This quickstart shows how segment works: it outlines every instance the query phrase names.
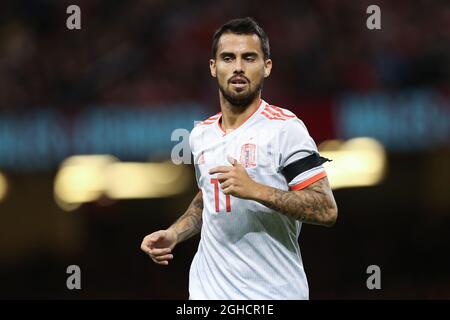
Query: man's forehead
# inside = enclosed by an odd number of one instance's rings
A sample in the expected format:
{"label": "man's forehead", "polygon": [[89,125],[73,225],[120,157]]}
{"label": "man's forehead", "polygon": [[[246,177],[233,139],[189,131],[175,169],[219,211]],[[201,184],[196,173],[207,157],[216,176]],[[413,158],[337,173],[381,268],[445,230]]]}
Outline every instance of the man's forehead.
{"label": "man's forehead", "polygon": [[224,33],[220,38],[218,44],[218,49],[217,51],[219,55],[222,52],[237,52],[235,53],[244,52],[257,52],[262,54],[261,45],[259,37],[255,34],[242,34]]}

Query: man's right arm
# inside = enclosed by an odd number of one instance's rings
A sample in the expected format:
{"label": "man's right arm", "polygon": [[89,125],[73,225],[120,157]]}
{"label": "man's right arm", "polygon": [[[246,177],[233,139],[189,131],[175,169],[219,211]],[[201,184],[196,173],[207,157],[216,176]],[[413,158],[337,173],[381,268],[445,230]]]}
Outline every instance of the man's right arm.
{"label": "man's right arm", "polygon": [[202,195],[202,191],[199,191],[192,201],[185,213],[174,223],[168,229],[168,231],[174,231],[176,235],[176,240],[177,244],[190,238],[195,235],[201,231],[202,223],[203,201]]}
{"label": "man's right arm", "polygon": [[200,191],[194,198],[185,213],[171,226],[167,229],[154,232],[144,238],[141,244],[141,250],[148,254],[155,263],[162,265],[169,265],[169,260],[173,259],[172,251],[177,244],[185,240],[186,240],[200,232],[202,225],[202,217],[203,205],[202,192]]}

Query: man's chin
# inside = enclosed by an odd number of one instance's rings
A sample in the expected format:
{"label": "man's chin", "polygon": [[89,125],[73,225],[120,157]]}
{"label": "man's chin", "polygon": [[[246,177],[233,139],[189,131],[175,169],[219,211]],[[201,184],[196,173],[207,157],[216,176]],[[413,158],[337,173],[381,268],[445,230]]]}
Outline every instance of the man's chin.
{"label": "man's chin", "polygon": [[246,107],[251,104],[254,100],[256,98],[257,94],[256,92],[247,92],[247,90],[244,90],[238,93],[236,92],[223,92],[222,90],[222,94],[227,101],[232,105],[236,107]]}
{"label": "man's chin", "polygon": [[236,107],[242,107],[240,108],[246,107],[252,103],[254,101],[255,97],[254,95],[246,95],[238,96],[240,95],[236,96],[233,96],[225,97],[228,102],[232,105]]}
{"label": "man's chin", "polygon": [[234,87],[232,88],[230,87],[224,88],[219,85],[219,88],[221,92],[223,97],[233,106],[240,108],[244,108],[250,105],[256,98],[262,90],[262,83],[256,86],[255,90],[251,90],[252,87],[248,85],[241,88]]}
{"label": "man's chin", "polygon": [[242,100],[244,101],[249,99],[254,96],[254,94],[246,92],[233,92],[233,93],[228,95],[229,98],[236,101],[240,101]]}

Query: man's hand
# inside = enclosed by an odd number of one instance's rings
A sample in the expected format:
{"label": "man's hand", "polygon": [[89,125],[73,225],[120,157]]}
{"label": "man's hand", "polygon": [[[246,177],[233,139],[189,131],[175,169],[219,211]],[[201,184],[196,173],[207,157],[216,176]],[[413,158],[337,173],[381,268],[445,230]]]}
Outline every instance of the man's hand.
{"label": "man's hand", "polygon": [[220,173],[217,177],[221,187],[224,194],[228,195],[232,195],[239,198],[246,199],[250,199],[254,198],[254,195],[260,185],[258,183],[251,179],[246,170],[237,160],[230,157],[227,157],[228,161],[233,165],[231,166],[221,166],[215,167],[209,170],[209,174],[213,174]]}
{"label": "man's hand", "polygon": [[177,236],[174,230],[170,229],[157,231],[151,234],[146,236],[143,240],[141,246],[141,250],[148,254],[153,261],[158,264],[163,265],[168,265],[169,261],[173,259],[171,252],[177,243]]}

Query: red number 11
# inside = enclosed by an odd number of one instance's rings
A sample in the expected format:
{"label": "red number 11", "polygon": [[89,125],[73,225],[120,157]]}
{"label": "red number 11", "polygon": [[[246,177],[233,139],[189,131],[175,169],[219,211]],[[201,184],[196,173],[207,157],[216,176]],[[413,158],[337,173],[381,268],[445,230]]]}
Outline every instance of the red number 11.
{"label": "red number 11", "polygon": [[[211,178],[211,183],[214,184],[214,192],[215,204],[215,208],[216,212],[220,212],[219,207],[219,180],[216,178]],[[230,199],[230,195],[226,195],[226,212],[231,212],[231,206]]]}

